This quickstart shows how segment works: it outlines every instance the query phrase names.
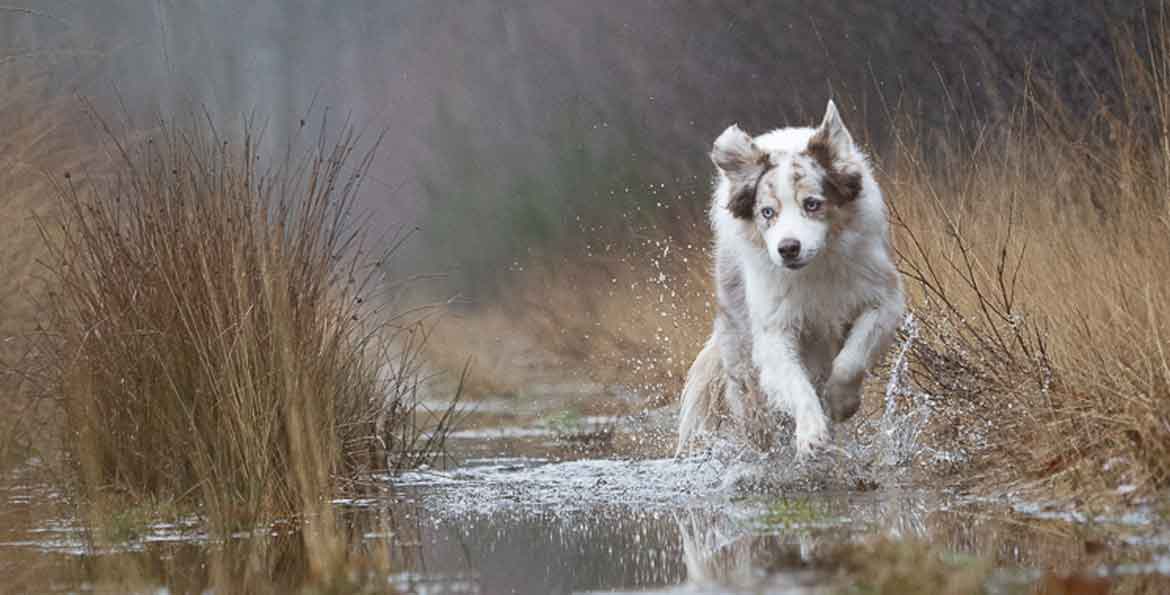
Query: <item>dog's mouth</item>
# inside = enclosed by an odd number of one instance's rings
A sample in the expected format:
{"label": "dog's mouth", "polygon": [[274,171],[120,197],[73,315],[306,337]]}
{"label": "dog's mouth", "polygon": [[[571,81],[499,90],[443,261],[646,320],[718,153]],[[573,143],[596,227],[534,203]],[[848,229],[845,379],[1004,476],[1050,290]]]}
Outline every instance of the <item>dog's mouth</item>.
{"label": "dog's mouth", "polygon": [[805,267],[809,262],[807,259],[802,261],[784,261],[783,264],[784,267],[790,270],[799,270]]}

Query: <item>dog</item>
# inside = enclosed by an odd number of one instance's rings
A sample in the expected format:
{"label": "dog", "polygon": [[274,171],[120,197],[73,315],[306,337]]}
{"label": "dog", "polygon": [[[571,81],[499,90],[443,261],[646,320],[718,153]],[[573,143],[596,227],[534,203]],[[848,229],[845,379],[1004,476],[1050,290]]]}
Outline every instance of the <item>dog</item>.
{"label": "dog", "polygon": [[808,455],[828,440],[828,418],[843,422],[859,410],[864,375],[891,343],[906,310],[902,287],[893,257],[886,206],[866,155],[858,148],[831,99],[819,127],[784,127],[754,138],[733,124],[715,139],[710,157],[718,170],[709,215],[714,234],[714,276],[717,308],[713,332],[689,369],[681,400],[677,453],[681,455],[700,429],[714,429],[725,411],[740,430],[765,450],[769,448],[772,412],[783,412],[795,420],[794,445],[798,456]]}

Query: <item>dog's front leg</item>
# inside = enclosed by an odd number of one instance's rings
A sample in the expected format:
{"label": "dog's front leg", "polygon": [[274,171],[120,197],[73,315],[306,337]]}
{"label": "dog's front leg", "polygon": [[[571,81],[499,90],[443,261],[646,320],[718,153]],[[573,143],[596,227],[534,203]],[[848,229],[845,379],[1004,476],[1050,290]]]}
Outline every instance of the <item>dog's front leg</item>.
{"label": "dog's front leg", "polygon": [[867,308],[854,322],[842,348],[834,359],[830,376],[824,387],[827,405],[830,415],[834,421],[843,421],[853,416],[860,407],[861,399],[861,387],[866,371],[889,346],[904,315],[904,303],[900,295],[895,295],[875,307]]}
{"label": "dog's front leg", "polygon": [[799,454],[806,454],[827,438],[827,422],[817,395],[806,371],[801,364],[795,338],[785,331],[766,331],[757,337],[753,350],[753,359],[760,371],[760,385],[771,407],[780,409],[794,418],[796,427],[794,443]]}

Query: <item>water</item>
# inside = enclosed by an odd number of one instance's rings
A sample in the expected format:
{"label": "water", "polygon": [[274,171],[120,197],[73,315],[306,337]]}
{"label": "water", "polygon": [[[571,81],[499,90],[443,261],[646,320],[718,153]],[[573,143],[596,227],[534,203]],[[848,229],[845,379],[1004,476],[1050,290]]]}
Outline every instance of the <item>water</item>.
{"label": "water", "polygon": [[[743,487],[727,478],[743,461],[727,462],[712,453],[682,459],[590,456],[552,438],[512,439],[498,456],[477,456],[451,471],[410,473],[402,479],[397,504],[418,529],[416,544],[405,561],[413,568],[396,576],[397,585],[421,592],[541,593],[598,592],[814,592],[837,572],[838,545],[878,537],[925,540],[949,556],[991,559],[998,569],[989,581],[995,591],[1010,592],[1039,578],[1042,569],[1073,571],[1090,564],[1095,574],[1124,576],[1165,570],[1170,564],[1170,536],[1152,515],[1098,519],[1094,525],[1047,507],[1004,499],[977,498],[960,492],[895,485],[871,486],[864,490],[794,491],[769,485]],[[465,445],[473,451],[492,451],[491,441]],[[799,472],[771,467],[772,473],[793,480]]]}
{"label": "water", "polygon": [[[552,429],[548,420],[486,414],[452,439],[451,450],[459,462],[445,469],[428,469],[385,480],[385,492],[367,498],[336,501],[356,544],[391,541],[391,585],[400,591],[422,593],[731,592],[812,593],[836,576],[840,544],[880,537],[924,540],[950,557],[991,559],[998,569],[990,580],[995,592],[1009,592],[1038,578],[1045,570],[1088,570],[1116,582],[1140,577],[1170,588],[1170,534],[1153,513],[1138,511],[1112,519],[1090,519],[1034,503],[985,498],[891,482],[851,490],[835,486],[808,492],[782,485],[728,481],[737,470],[799,483],[802,473],[821,473],[816,464],[782,466],[783,451],[769,455],[727,457],[731,444],[680,460],[655,454],[668,449],[670,416],[627,419],[580,418],[575,435]],[[28,483],[3,492],[8,504],[0,537],[0,575],[17,578],[17,592],[101,589],[101,573],[129,559],[150,584],[169,586],[171,593],[206,589],[207,558],[215,548],[195,523],[155,525],[120,547],[94,548],[79,524],[62,514],[57,493]],[[237,535],[237,539],[281,539],[279,530]]]}
{"label": "water", "polygon": [[[813,458],[797,460],[790,446],[762,454],[722,436],[709,440],[705,449],[684,458],[672,458],[675,418],[669,409],[629,416],[579,415],[570,408],[575,392],[551,387],[547,399],[483,401],[450,438],[451,465],[377,479],[369,497],[334,501],[354,550],[387,544],[391,587],[413,593],[734,592],[817,593],[841,578],[842,546],[887,538],[899,543],[920,542],[959,566],[987,559],[996,569],[986,583],[991,592],[1016,592],[1034,582],[1075,571],[1123,587],[1137,581],[1157,592],[1170,592],[1170,524],[1156,507],[1138,507],[1121,515],[1101,517],[1010,497],[993,498],[924,487],[922,471],[936,461],[954,461],[959,455],[918,443],[931,409],[904,381],[905,358],[916,337],[914,320],[908,318],[878,413],[834,430],[832,446]],[[210,560],[238,543],[261,540],[275,555],[273,574],[288,591],[310,575],[302,543],[281,526],[238,533],[229,544],[211,542],[196,519],[150,524],[126,535],[118,545],[97,546],[61,497],[31,470],[9,477],[0,491],[0,592],[59,592],[121,590],[129,572],[144,591],[203,592],[210,582]]]}

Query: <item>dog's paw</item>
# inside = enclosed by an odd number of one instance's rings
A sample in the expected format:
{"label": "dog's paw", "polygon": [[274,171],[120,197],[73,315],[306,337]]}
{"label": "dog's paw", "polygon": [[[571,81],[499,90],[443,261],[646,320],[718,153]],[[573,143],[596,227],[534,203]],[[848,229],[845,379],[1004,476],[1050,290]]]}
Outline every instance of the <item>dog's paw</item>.
{"label": "dog's paw", "polygon": [[798,457],[804,457],[812,454],[815,448],[825,443],[828,438],[828,429],[827,422],[823,414],[809,412],[807,414],[798,416],[796,420],[796,427],[794,439],[794,444]]}
{"label": "dog's paw", "polygon": [[829,415],[834,422],[841,422],[849,419],[859,410],[861,403],[861,395],[862,383],[860,378],[854,381],[839,382],[832,379],[825,385],[825,403]]}

